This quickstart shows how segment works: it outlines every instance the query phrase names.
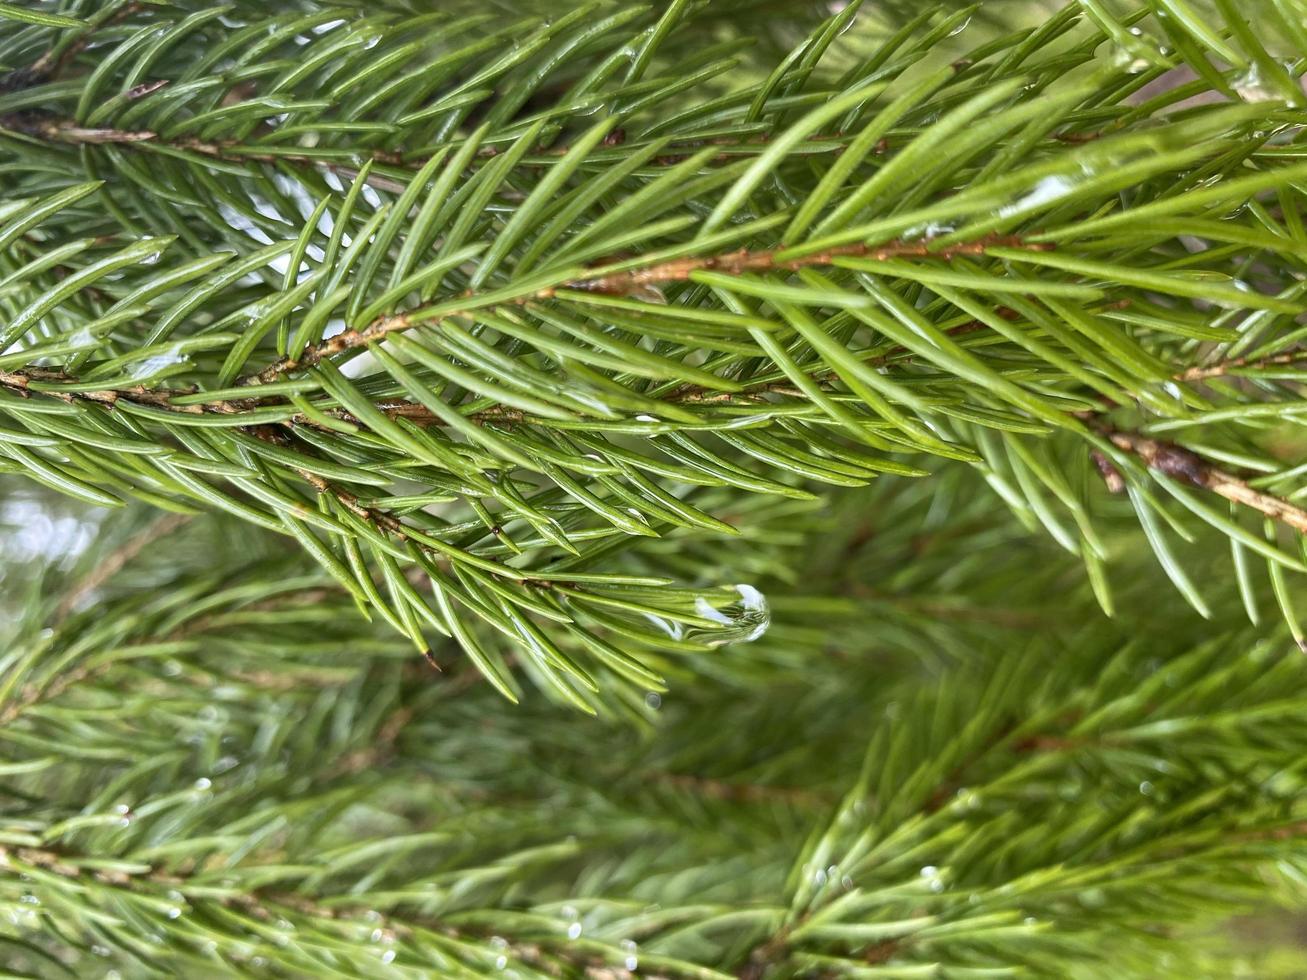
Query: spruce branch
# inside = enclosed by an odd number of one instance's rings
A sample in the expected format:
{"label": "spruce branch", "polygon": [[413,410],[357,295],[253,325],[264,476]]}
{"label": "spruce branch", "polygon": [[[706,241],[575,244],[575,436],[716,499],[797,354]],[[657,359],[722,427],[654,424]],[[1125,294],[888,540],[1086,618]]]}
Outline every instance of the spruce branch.
{"label": "spruce branch", "polygon": [[521,295],[486,304],[476,294],[466,294],[459,299],[470,301],[465,309],[456,309],[428,319],[420,312],[383,316],[360,330],[346,330],[315,347],[307,348],[295,357],[288,356],[242,380],[248,384],[268,383],[287,373],[314,366],[325,358],[383,339],[389,334],[420,325],[437,327],[442,319],[467,317],[505,305],[522,306],[551,299],[562,289],[629,297],[643,288],[687,281],[698,271],[713,271],[736,277],[752,271],[789,270],[828,266],[837,258],[854,256],[882,262],[904,257],[949,259],[956,256],[984,254],[988,248],[1000,246],[1046,251],[1053,247],[1046,243],[1027,244],[1017,237],[993,237],[977,241],[932,247],[932,241],[890,242],[875,246],[857,244],[823,251],[793,259],[778,259],[779,249],[740,251],[720,255],[672,260],[605,275],[591,275],[563,280],[555,285],[541,286]]}
{"label": "spruce branch", "polygon": [[1097,0],[1034,13],[1023,4],[754,2],[401,4],[61,4],[19,21],[0,3],[0,405],[0,970],[17,975],[509,977],[525,980],[848,980],[876,976],[1274,976],[1227,935],[1229,916],[1302,899],[1307,690],[1302,627],[1304,246],[1303,31],[1296,1]]}
{"label": "spruce branch", "polygon": [[[0,358],[0,394],[14,433],[0,453],[48,485],[105,505],[130,497],[222,509],[296,538],[358,600],[428,650],[425,626],[484,629],[541,659],[550,678],[594,682],[567,652],[535,648],[588,603],[587,642],[633,629],[643,642],[716,623],[692,611],[696,589],[621,598],[607,591],[669,578],[641,573],[646,539],[734,533],[703,501],[721,487],[792,499],[970,461],[1024,518],[1082,556],[1103,591],[1101,517],[1079,491],[1076,464],[1032,440],[1087,438],[1079,416],[1092,404],[1136,404],[1165,424],[1185,424],[1202,397],[1269,418],[1255,391],[1174,395],[1158,382],[1208,380],[1258,364],[1269,387],[1303,299],[1277,272],[1301,261],[1289,211],[1264,204],[1291,194],[1303,168],[1275,149],[1298,125],[1289,93],[1174,112],[1168,98],[1128,101],[1172,63],[1105,15],[1060,14],[1044,29],[939,59],[961,14],[923,15],[890,40],[843,38],[857,4],[822,19],[793,56],[700,99],[695,86],[719,86],[739,65],[693,37],[700,10],[682,3],[661,12],[602,6],[525,26],[524,46],[505,53],[496,27],[441,12],[439,41],[417,20],[239,13],[237,35],[215,18],[117,6],[92,47],[76,47],[58,81],[36,71],[0,101],[5,150],[23,170],[32,216],[4,218],[5,286],[14,303]],[[1185,497],[1185,508],[1289,570],[1301,563]],[[1245,444],[1219,453],[1251,460],[1291,499],[1290,471]],[[603,588],[547,587],[564,608],[504,584],[560,581],[598,575]],[[686,41],[623,76],[614,66],[674,35]],[[428,563],[441,613],[406,588]],[[1140,521],[1175,521],[1139,484]],[[23,37],[18,64],[35,62],[59,45]],[[81,180],[83,167],[114,180],[52,188],[41,173]],[[1127,63],[1094,64],[1105,40],[1135,52]],[[822,58],[848,55],[863,66],[828,72]],[[382,68],[418,56],[414,69],[383,80]],[[1193,275],[1247,278],[1247,290]],[[1193,364],[1196,340],[1217,344]]]}

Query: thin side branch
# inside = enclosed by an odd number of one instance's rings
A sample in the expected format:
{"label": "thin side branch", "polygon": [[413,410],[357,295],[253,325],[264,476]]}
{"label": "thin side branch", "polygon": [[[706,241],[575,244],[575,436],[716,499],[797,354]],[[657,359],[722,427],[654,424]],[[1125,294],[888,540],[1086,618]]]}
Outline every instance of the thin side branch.
{"label": "thin side branch", "polygon": [[1302,534],[1307,534],[1307,511],[1283,499],[1255,489],[1244,480],[1217,467],[1196,453],[1183,447],[1135,433],[1100,427],[1099,431],[1117,447],[1136,456],[1150,468],[1178,481],[1207,489],[1240,505],[1249,508],[1290,527]]}
{"label": "thin side branch", "polygon": [[[902,258],[935,258],[945,260],[961,256],[977,256],[997,246],[1045,251],[1052,247],[1044,243],[1028,243],[1018,236],[991,236],[932,250],[932,238],[907,242],[898,240],[876,245],[854,244],[788,260],[780,260],[781,249],[744,250],[718,255],[670,260],[606,275],[570,279],[506,300],[492,306],[452,311],[436,318],[422,319],[406,314],[383,316],[363,329],[345,331],[294,356],[285,357],[243,380],[249,384],[268,383],[287,373],[314,366],[327,357],[383,339],[386,335],[420,325],[436,325],[444,319],[473,316],[481,309],[523,305],[552,298],[561,289],[625,296],[650,286],[687,281],[696,271],[716,271],[738,276],[753,271],[795,270],[830,265],[837,258],[854,256],[886,261]],[[463,298],[474,299],[473,293]]]}
{"label": "thin side branch", "polygon": [[1047,243],[1029,243],[1016,236],[991,236],[940,248],[932,248],[932,239],[927,238],[908,242],[897,240],[877,245],[855,244],[838,247],[790,260],[778,260],[779,250],[743,250],[717,256],[677,259],[643,268],[565,283],[559,287],[615,295],[629,295],[646,286],[685,281],[696,271],[717,271],[732,275],[779,270],[794,271],[809,267],[830,265],[839,257],[863,257],[879,261],[903,258],[934,258],[946,260],[958,257],[982,255],[989,249],[998,246],[1022,248],[1033,251],[1049,251],[1052,247]]}
{"label": "thin side branch", "polygon": [[1175,376],[1175,380],[1187,382],[1201,381],[1226,376],[1236,371],[1244,369],[1258,370],[1278,366],[1284,366],[1307,361],[1307,350],[1297,350],[1253,360],[1243,357],[1239,357],[1205,366],[1192,367]]}
{"label": "thin side branch", "polygon": [[[201,403],[173,404],[173,398],[197,394],[194,388],[148,388],[140,386],[76,391],[61,391],[32,386],[32,382],[77,385],[80,380],[76,376],[52,369],[24,368],[17,371],[0,371],[0,386],[23,396],[35,394],[58,398],[69,403],[95,403],[111,407],[122,401],[180,413],[235,415],[261,408],[274,407],[285,402],[275,398],[215,399]],[[787,379],[749,385],[743,391],[722,392],[696,384],[683,384],[660,398],[670,404],[708,404],[760,399],[771,393],[803,398],[804,394]],[[402,418],[421,426],[445,424],[425,406],[403,399],[388,399],[374,404],[375,408],[393,419]],[[517,408],[494,405],[468,414],[467,418],[478,423],[522,424],[531,421],[531,417]],[[865,359],[867,366],[880,367],[910,352],[899,346],[885,353]],[[985,329],[987,325],[980,321],[970,321],[947,330],[949,336],[960,336]],[[323,428],[316,419],[298,412],[279,424]],[[342,408],[325,408],[322,413],[344,422],[361,425],[360,420]],[[839,379],[837,372],[828,370],[809,374],[814,383],[826,385]],[[1005,319],[1016,319],[1016,312],[1001,306],[996,312]]]}
{"label": "thin side branch", "polygon": [[[261,152],[236,140],[202,141],[185,137],[169,139],[152,130],[122,130],[111,127],[82,127],[73,120],[14,113],[0,118],[0,126],[48,141],[75,144],[126,144],[148,142],[193,152],[229,162],[256,161],[269,162],[280,161],[319,167],[326,165],[320,156]],[[737,158],[729,151],[762,149],[772,142],[773,134],[764,132],[749,136],[732,136],[678,139],[667,142],[668,153],[655,159],[659,165],[669,165],[687,158],[694,151],[707,147],[719,147],[722,152],[716,160],[723,161]],[[377,162],[418,171],[429,159],[402,151],[372,150],[368,155]],[[809,134],[805,141],[825,152],[841,151],[849,138],[842,131]],[[562,157],[572,150],[569,145],[544,145],[533,148],[532,155],[539,157]],[[602,143],[607,147],[626,145],[625,131],[617,128]],[[497,146],[484,146],[476,154],[478,159],[487,160],[503,154],[504,150]],[[140,85],[140,97],[170,83],[165,78]],[[881,140],[872,150],[881,155],[889,149],[889,140]],[[36,80],[41,81],[45,77],[37,73]]]}

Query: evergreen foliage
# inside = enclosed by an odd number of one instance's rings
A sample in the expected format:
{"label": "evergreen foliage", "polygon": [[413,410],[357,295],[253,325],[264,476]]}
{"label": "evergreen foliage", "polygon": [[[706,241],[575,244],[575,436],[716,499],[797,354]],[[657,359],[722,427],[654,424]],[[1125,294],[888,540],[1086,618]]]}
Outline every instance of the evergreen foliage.
{"label": "evergreen foliage", "polygon": [[[1221,922],[1268,904],[1299,905],[1307,882],[1307,641],[1298,617],[1307,569],[1304,404],[1307,5],[1298,0],[1081,0],[1058,10],[1031,3],[505,3],[0,1],[0,518],[10,525],[0,556],[0,964],[9,975],[620,978],[1290,976],[1304,964],[1291,950],[1245,951]],[[43,538],[65,512],[73,540],[61,553]]]}

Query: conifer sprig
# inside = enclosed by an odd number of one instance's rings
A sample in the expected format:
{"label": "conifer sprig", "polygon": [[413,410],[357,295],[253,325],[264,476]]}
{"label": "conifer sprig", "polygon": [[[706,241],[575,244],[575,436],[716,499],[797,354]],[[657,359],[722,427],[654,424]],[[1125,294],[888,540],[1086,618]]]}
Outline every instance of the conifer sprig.
{"label": "conifer sprig", "polygon": [[[730,517],[703,504],[716,487],[805,500],[817,485],[856,486],[971,462],[1024,521],[1080,556],[1109,612],[1099,468],[1128,498],[1167,575],[1199,611],[1210,607],[1169,540],[1196,519],[1231,539],[1246,604],[1257,607],[1247,558],[1264,560],[1278,606],[1294,621],[1284,573],[1304,571],[1295,467],[1270,449],[1293,422],[1302,247],[1296,207],[1301,90],[1266,45],[1287,43],[1225,9],[1214,22],[1160,1],[1122,16],[1097,3],[957,54],[968,11],[924,13],[883,36],[860,33],[861,3],[830,13],[776,64],[749,62],[738,44],[700,37],[702,5],[587,4],[550,19],[499,24],[477,13],[316,8],[286,12],[109,4],[80,26],[30,25],[3,37],[0,134],[17,186],[2,214],[0,385],[6,467],[98,505],[134,497],[173,511],[221,510],[296,539],[358,602],[427,650],[438,633],[455,639],[508,697],[519,690],[506,663],[526,658],[553,694],[593,711],[602,688],[657,678],[619,647],[698,649],[755,635],[767,619],[754,586],[650,574],[641,541],[731,536]],[[1182,67],[1196,80],[1164,85]]]}

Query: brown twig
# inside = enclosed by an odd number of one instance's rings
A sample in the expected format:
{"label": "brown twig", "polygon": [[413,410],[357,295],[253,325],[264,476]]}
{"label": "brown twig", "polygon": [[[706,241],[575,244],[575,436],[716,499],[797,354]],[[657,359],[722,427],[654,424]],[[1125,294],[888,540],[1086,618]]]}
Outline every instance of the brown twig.
{"label": "brown twig", "polygon": [[[57,370],[27,367],[16,371],[0,371],[0,387],[24,396],[36,395],[57,398],[68,403],[92,403],[112,408],[121,401],[177,413],[236,415],[257,409],[286,404],[271,398],[215,399],[201,403],[177,404],[173,399],[198,394],[194,388],[149,388],[142,386],[71,391],[42,387],[47,384],[80,385],[79,377]],[[441,420],[422,405],[402,400],[387,400],[376,403],[375,407],[391,418],[405,418],[419,425],[442,424]],[[521,422],[525,418],[521,411],[503,406],[490,406],[466,416],[476,422]],[[297,412],[288,417],[283,424],[321,428],[321,424],[305,414]],[[324,415],[358,425],[360,421],[344,409],[325,409]]]}
{"label": "brown twig", "polygon": [[[231,140],[208,141],[192,137],[164,139],[154,130],[124,130],[102,127],[85,127],[68,120],[51,119],[32,113],[16,113],[0,117],[0,130],[10,130],[48,142],[74,145],[115,145],[127,148],[145,145],[158,145],[229,163],[257,162],[271,164],[283,163],[329,171],[351,180],[359,174],[357,165],[345,164],[305,154],[258,152]],[[367,154],[373,161],[399,167],[417,167],[422,161],[406,165],[400,155],[389,151],[375,150]],[[379,174],[369,174],[366,181],[372,187],[394,193],[402,192],[406,185]],[[127,94],[129,98],[140,98],[165,85],[167,80],[158,80],[137,86]]]}
{"label": "brown twig", "polygon": [[[127,148],[156,145],[184,151],[226,163],[280,163],[332,172],[347,180],[354,180],[361,173],[357,165],[337,162],[319,156],[290,152],[279,153],[260,151],[234,140],[203,140],[191,137],[165,139],[153,130],[122,130],[104,127],[85,127],[68,120],[54,119],[31,113],[15,113],[0,118],[0,128],[22,133],[45,141],[75,145],[117,145]],[[402,152],[374,149],[365,154],[371,161],[395,168],[416,172],[428,159],[412,157]],[[407,185],[380,173],[370,172],[364,180],[369,186],[392,193],[402,193]],[[167,79],[138,85],[127,97],[141,97],[167,84]],[[567,154],[571,147],[539,147],[533,156],[551,159]],[[745,148],[766,145],[767,137],[739,142],[722,142],[723,147]],[[654,162],[660,166],[669,166],[687,158],[687,154],[672,154],[658,157]],[[475,157],[480,164],[500,154],[497,147],[487,147]],[[736,159],[738,155],[724,151],[706,162],[718,163]],[[688,140],[671,146],[717,144],[717,140]],[[544,165],[527,157],[519,165],[526,167]],[[809,141],[822,143],[832,138],[814,136]],[[843,143],[831,143],[832,150],[842,150]],[[351,160],[360,155],[352,151],[348,155]],[[39,82],[41,78],[34,76],[32,83]],[[884,152],[884,147],[877,147],[877,152]]]}
{"label": "brown twig", "polygon": [[306,470],[301,469],[296,471],[320,494],[334,499],[349,511],[370,524],[427,550],[423,544],[411,536],[408,526],[388,513],[363,506],[357,496],[329,482],[318,475]]}
{"label": "brown twig", "polygon": [[[0,371],[0,386],[22,395],[38,394],[58,398],[70,403],[91,402],[113,407],[121,400],[174,412],[234,415],[283,403],[271,398],[215,399],[201,403],[173,404],[173,398],[198,394],[193,388],[146,388],[141,386],[75,391],[52,390],[40,387],[40,383],[78,385],[78,377],[57,370],[37,368],[24,368],[17,371]],[[721,392],[696,384],[682,385],[662,396],[660,400],[673,404],[704,404],[730,402],[740,399],[755,400],[770,394],[800,397],[805,394],[788,379],[753,384],[738,392]],[[444,424],[442,420],[423,405],[400,399],[389,399],[375,403],[374,407],[392,419],[403,418],[420,426]],[[506,406],[493,405],[466,415],[469,420],[479,423],[519,424],[532,421],[523,411]],[[869,367],[881,367],[911,351],[897,346],[884,353],[864,360]],[[948,329],[949,336],[960,336],[985,329],[988,325],[977,319]],[[323,428],[320,422],[298,411],[279,424]],[[361,425],[361,421],[343,408],[322,409],[324,415],[344,422]],[[814,382],[825,384],[839,379],[836,371],[821,371],[808,374]],[[1006,319],[1016,319],[1017,313],[1001,306],[996,313]],[[257,392],[257,385],[250,385],[252,392]]]}
{"label": "brown twig", "polygon": [[[328,357],[375,342],[391,334],[419,325],[434,325],[447,318],[474,316],[479,309],[492,309],[502,306],[520,306],[552,298],[560,289],[624,296],[654,285],[687,281],[697,271],[715,271],[734,276],[756,271],[779,270],[791,271],[829,265],[841,257],[862,257],[878,261],[906,258],[943,259],[984,254],[988,249],[999,246],[1045,251],[1047,244],[1026,242],[1018,236],[990,236],[976,240],[932,249],[932,240],[896,241],[875,245],[853,244],[791,259],[780,259],[781,249],[742,250],[719,255],[674,259],[609,274],[565,280],[483,308],[470,303],[467,309],[450,311],[438,317],[422,319],[405,314],[383,316],[361,330],[347,330],[294,356],[287,356],[243,380],[252,385],[276,380],[283,374],[313,366]],[[476,299],[470,293],[464,299]]]}
{"label": "brown twig", "polygon": [[[152,130],[122,130],[111,127],[84,127],[71,120],[42,115],[13,113],[0,118],[0,126],[51,142],[75,144],[132,144],[149,143],[188,151],[227,162],[255,161],[272,163],[278,161],[307,166],[333,168],[333,164],[319,157],[305,154],[260,152],[236,140],[203,141],[190,137],[167,138]],[[774,138],[769,132],[743,137],[688,138],[667,143],[670,152],[655,159],[659,165],[669,165],[685,159],[694,151],[709,146],[721,147],[722,152],[712,160],[719,162],[736,158],[730,151],[763,148]],[[373,150],[368,154],[374,161],[398,168],[419,170],[429,159],[394,150]],[[841,132],[808,135],[806,142],[819,145],[824,151],[833,152],[843,149],[845,137]],[[566,155],[572,147],[543,145],[533,148],[532,157],[554,158]],[[482,147],[475,155],[478,160],[491,160],[505,151],[494,145]],[[137,86],[139,97],[168,84],[170,80],[160,79]],[[625,145],[625,136],[622,130],[615,130],[602,142],[605,147]],[[873,149],[878,153],[887,152],[888,143],[884,140]],[[528,157],[521,165],[529,166],[533,163]]]}
{"label": "brown twig", "polygon": [[1102,478],[1109,492],[1113,494],[1119,494],[1125,491],[1126,485],[1124,477],[1116,466],[1101,450],[1093,449],[1090,453],[1091,460]]}
{"label": "brown twig", "polygon": [[1296,350],[1253,360],[1242,357],[1235,358],[1205,366],[1192,367],[1174,376],[1175,380],[1186,382],[1202,381],[1228,375],[1235,371],[1245,369],[1258,370],[1271,367],[1288,365],[1307,360],[1307,350]]}
{"label": "brown twig", "polygon": [[[17,371],[0,371],[0,386],[23,395],[37,393],[69,402],[91,402],[113,407],[120,399],[143,405],[196,414],[203,413],[206,409],[201,406],[184,406],[172,404],[172,398],[193,393],[193,389],[156,389],[140,386],[74,391],[65,391],[40,387],[46,384],[79,384],[79,379],[58,370],[35,367],[25,367]],[[32,382],[37,382],[38,387],[32,387]]]}
{"label": "brown twig", "polygon": [[1138,433],[1117,430],[1100,423],[1094,427],[1115,446],[1137,457],[1151,469],[1180,482],[1207,489],[1238,504],[1249,508],[1290,527],[1302,534],[1307,534],[1307,511],[1289,502],[1251,487],[1246,481],[1217,467],[1193,451],[1172,443],[1156,440]]}
{"label": "brown twig", "polygon": [[901,258],[950,259],[962,256],[982,255],[991,248],[1002,246],[1038,251],[1050,250],[1047,243],[1029,243],[1017,236],[990,236],[935,248],[931,238],[909,241],[897,240],[876,245],[857,243],[833,248],[792,259],[780,259],[781,250],[741,250],[723,255],[677,259],[637,269],[563,283],[561,288],[615,295],[628,295],[648,286],[689,280],[695,271],[716,271],[731,275],[778,270],[793,271],[811,267],[831,265],[839,257],[862,257],[881,262]]}

